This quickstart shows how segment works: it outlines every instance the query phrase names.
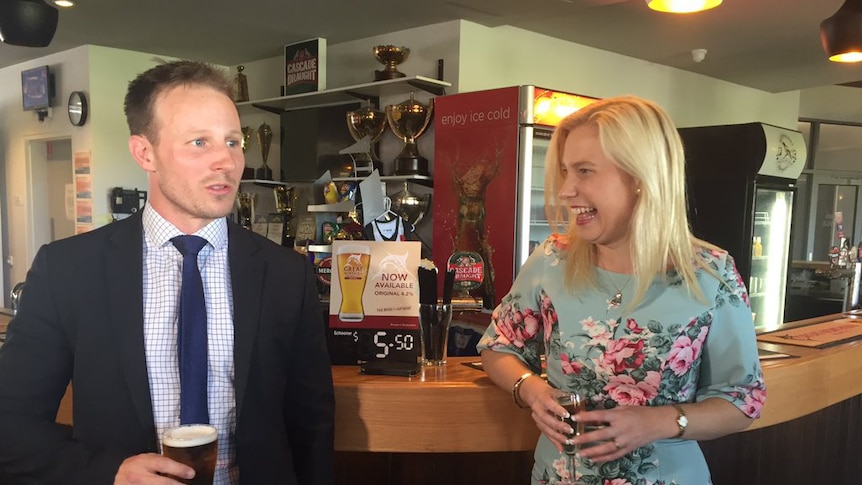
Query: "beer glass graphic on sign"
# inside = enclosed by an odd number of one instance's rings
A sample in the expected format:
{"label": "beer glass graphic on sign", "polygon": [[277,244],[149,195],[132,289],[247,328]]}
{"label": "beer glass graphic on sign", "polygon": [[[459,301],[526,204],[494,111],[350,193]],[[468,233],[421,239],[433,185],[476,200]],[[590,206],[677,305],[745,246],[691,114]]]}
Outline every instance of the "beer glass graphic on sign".
{"label": "beer glass graphic on sign", "polygon": [[364,320],[363,295],[368,276],[371,256],[369,247],[360,245],[346,245],[338,247],[336,255],[337,259],[339,281],[342,299],[338,317],[343,321],[356,322]]}

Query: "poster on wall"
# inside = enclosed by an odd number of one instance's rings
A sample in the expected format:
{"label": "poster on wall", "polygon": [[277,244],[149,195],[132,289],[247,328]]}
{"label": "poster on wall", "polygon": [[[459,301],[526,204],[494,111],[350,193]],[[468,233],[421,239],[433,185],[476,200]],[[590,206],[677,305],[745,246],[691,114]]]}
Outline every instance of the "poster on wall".
{"label": "poster on wall", "polygon": [[90,152],[76,152],[73,157],[74,165],[74,173],[78,175],[91,174],[90,159]]}
{"label": "poster on wall", "polygon": [[93,206],[92,199],[93,191],[92,186],[91,163],[90,152],[77,152],[73,154],[74,177],[74,187],[75,201],[74,205],[75,215],[75,233],[80,234],[93,229]]}
{"label": "poster on wall", "polygon": [[364,361],[381,360],[416,362],[419,355],[419,327],[418,323],[419,303],[418,271],[422,243],[417,241],[397,242],[359,241],[351,240],[333,242],[331,278],[328,341],[332,363],[339,365],[354,365]]}

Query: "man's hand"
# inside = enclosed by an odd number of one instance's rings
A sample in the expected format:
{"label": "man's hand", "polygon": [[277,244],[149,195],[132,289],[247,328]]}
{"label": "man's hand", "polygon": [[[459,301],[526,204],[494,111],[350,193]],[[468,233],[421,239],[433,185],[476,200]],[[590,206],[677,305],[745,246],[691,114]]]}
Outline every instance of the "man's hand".
{"label": "man's hand", "polygon": [[194,478],[194,469],[158,454],[148,453],[132,456],[123,461],[115,477],[114,485],[183,485],[166,475],[186,479]]}

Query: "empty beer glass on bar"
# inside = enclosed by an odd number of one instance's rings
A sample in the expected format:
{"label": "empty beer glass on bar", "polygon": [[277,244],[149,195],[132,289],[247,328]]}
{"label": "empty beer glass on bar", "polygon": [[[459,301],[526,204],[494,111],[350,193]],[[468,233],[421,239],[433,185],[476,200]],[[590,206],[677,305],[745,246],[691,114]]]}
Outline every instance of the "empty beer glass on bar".
{"label": "empty beer glass on bar", "polygon": [[196,471],[193,479],[187,480],[176,477],[172,478],[183,483],[194,485],[212,485],[217,457],[218,444],[216,428],[210,425],[198,424],[192,424],[166,429],[162,437],[162,454],[167,457],[191,467]]}
{"label": "empty beer glass on bar", "polygon": [[419,318],[421,353],[422,364],[426,366],[441,366],[445,364],[449,329],[452,317],[452,309],[451,304],[423,304],[419,304]]}

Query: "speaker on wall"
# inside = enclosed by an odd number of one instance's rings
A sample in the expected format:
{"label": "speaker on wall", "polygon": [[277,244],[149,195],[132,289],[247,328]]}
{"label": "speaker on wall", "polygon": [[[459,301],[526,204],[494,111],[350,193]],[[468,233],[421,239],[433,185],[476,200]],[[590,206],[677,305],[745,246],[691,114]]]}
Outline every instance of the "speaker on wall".
{"label": "speaker on wall", "polygon": [[58,23],[58,10],[54,7],[48,5],[42,0],[0,0],[0,41],[12,45],[31,47],[45,47],[49,45],[55,33]]}

